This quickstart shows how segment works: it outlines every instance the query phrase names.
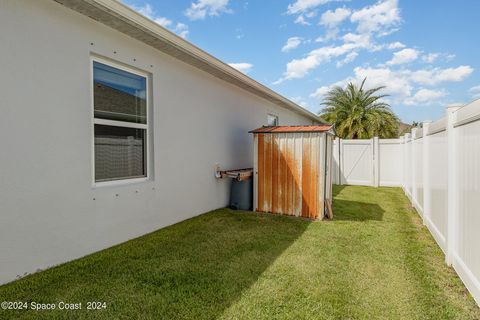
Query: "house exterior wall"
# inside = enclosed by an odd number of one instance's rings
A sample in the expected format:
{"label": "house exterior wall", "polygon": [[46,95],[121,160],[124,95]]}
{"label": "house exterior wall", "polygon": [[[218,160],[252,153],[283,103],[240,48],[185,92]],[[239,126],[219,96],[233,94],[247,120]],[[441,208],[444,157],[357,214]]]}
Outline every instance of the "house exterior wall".
{"label": "house exterior wall", "polygon": [[[278,115],[280,124],[312,124],[312,120],[271,103],[173,58],[50,0],[5,0],[0,2],[0,28],[9,32],[0,32],[0,108],[2,112],[0,119],[1,150],[0,157],[0,283],[8,282],[25,273],[31,273],[111,246],[213,209],[227,206],[230,184],[228,180],[215,180],[213,168],[217,162],[224,169],[253,167],[253,138],[247,131],[266,124],[268,114]],[[92,54],[150,73],[150,170],[152,178],[144,183],[93,187],[93,116],[90,61]]]}

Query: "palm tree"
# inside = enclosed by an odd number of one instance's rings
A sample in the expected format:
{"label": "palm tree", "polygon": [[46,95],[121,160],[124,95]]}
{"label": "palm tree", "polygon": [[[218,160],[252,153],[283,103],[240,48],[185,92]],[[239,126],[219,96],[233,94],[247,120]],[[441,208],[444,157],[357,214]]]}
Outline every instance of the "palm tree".
{"label": "palm tree", "polygon": [[385,88],[382,86],[367,90],[364,89],[366,77],[358,87],[350,81],[345,89],[337,85],[327,93],[322,105],[327,106],[320,112],[320,116],[327,122],[335,124],[336,132],[339,137],[346,139],[369,139],[376,136],[383,138],[393,138],[398,137],[399,120],[390,108],[390,105],[381,100],[388,95],[376,95],[377,92]]}

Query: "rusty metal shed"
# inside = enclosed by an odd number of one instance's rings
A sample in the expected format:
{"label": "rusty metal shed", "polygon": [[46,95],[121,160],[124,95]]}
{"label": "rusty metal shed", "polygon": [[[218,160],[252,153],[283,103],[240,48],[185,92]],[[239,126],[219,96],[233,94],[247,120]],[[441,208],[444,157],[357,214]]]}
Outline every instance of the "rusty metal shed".
{"label": "rusty metal shed", "polygon": [[264,127],[251,131],[254,135],[254,207],[256,211],[295,216],[318,220],[328,217],[332,217],[332,177],[331,173],[333,140],[334,136],[332,125],[317,125],[313,126],[280,126]]}

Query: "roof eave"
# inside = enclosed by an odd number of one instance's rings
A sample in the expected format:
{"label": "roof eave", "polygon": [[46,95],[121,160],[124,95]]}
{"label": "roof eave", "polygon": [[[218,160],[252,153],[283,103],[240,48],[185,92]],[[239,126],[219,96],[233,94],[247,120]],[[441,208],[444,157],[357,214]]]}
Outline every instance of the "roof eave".
{"label": "roof eave", "polygon": [[175,58],[200,69],[221,79],[250,92],[275,104],[303,115],[315,121],[322,123],[320,117],[302,107],[216,58],[170,31],[118,1],[106,0],[53,0],[61,4],[149,45]]}
{"label": "roof eave", "polygon": [[319,125],[297,126],[265,126],[249,131],[249,133],[258,134],[268,134],[289,133],[309,133],[313,132],[328,133],[333,134],[333,125],[329,124],[322,124],[324,125]]}

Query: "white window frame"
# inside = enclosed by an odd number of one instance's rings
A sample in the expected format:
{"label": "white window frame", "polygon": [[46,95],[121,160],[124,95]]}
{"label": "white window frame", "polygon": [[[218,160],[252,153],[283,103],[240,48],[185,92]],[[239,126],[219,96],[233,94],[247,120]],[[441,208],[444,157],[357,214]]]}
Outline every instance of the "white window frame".
{"label": "white window frame", "polygon": [[[151,179],[150,172],[150,139],[151,141],[149,125],[150,103],[150,74],[127,66],[119,62],[115,62],[111,60],[95,56],[91,56],[90,61],[90,87],[91,109],[91,138],[92,136],[91,143],[92,183],[92,188],[107,186],[112,186],[125,185],[149,181]],[[144,124],[112,120],[95,118],[94,93],[94,62],[100,63],[146,78],[146,123]],[[145,145],[146,149],[145,160],[145,164],[146,176],[137,178],[127,178],[108,181],[96,181],[95,176],[95,124],[111,126],[144,129]]]}
{"label": "white window frame", "polygon": [[275,114],[269,113],[267,115],[267,125],[270,126],[269,121],[269,117],[272,117],[276,119],[276,123],[275,126],[279,126],[279,116]]}

